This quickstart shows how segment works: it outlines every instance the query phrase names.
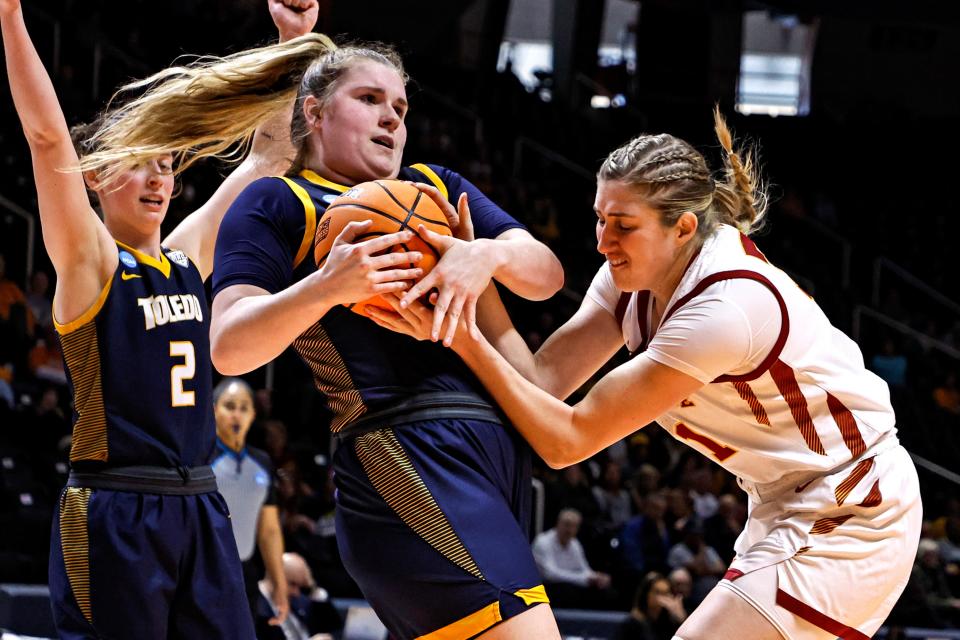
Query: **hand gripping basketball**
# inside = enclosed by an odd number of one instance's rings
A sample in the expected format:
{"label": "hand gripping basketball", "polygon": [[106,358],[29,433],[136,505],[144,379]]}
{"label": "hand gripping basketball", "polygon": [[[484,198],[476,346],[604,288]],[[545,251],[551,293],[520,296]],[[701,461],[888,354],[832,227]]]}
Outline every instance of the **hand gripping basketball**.
{"label": "hand gripping basketball", "polygon": [[429,272],[439,259],[438,252],[420,237],[416,230],[422,225],[435,233],[450,236],[451,232],[443,214],[432,200],[424,195],[415,187],[399,181],[383,180],[357,185],[344,193],[330,204],[318,222],[314,245],[314,256],[318,267],[332,274],[345,305],[358,314],[367,315],[366,308],[371,305],[387,309],[392,307],[379,294],[406,289],[410,280]]}

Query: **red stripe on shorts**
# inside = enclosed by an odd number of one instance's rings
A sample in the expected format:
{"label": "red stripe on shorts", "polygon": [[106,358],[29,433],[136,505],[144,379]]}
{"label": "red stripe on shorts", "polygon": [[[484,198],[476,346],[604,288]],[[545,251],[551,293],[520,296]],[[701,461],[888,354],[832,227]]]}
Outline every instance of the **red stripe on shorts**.
{"label": "red stripe on shorts", "polygon": [[783,591],[778,588],[776,596],[776,604],[786,609],[795,615],[834,635],[840,640],[871,640],[868,636],[829,617]]}

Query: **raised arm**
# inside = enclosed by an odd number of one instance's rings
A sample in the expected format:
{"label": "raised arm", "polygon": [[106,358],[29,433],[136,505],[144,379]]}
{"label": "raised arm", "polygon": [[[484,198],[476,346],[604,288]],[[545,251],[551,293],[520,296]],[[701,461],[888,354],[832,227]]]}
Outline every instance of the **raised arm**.
{"label": "raised arm", "polygon": [[[266,176],[282,174],[287,168],[295,152],[288,136],[293,104],[291,99],[289,107],[279,112],[258,128],[254,135],[249,153],[245,158],[228,176],[207,202],[183,220],[164,240],[164,246],[181,250],[193,260],[204,278],[212,272],[217,232],[224,215],[237,195],[255,179]],[[318,0],[267,0],[271,16],[278,30],[280,43],[312,31],[317,19],[318,9]]]}
{"label": "raised arm", "polygon": [[78,165],[78,159],[72,143],[67,125],[51,81],[36,51],[25,25],[20,2],[16,0],[0,0],[0,15],[7,72],[12,96],[23,130],[31,151],[44,243],[58,277],[55,316],[59,322],[70,322],[92,305],[117,264],[118,252],[109,234],[89,204],[82,174],[68,170]]}

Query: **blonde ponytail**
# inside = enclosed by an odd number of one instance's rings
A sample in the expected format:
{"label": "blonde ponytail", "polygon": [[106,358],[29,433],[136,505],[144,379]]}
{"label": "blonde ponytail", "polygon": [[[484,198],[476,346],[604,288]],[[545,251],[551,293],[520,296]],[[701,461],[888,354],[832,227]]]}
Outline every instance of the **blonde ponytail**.
{"label": "blonde ponytail", "polygon": [[724,180],[716,182],[715,190],[713,198],[719,221],[736,227],[745,234],[749,234],[761,227],[767,208],[768,200],[765,187],[761,182],[756,171],[757,162],[754,151],[749,148],[734,149],[733,137],[718,107],[714,108],[715,131],[724,153]]}
{"label": "blonde ponytail", "polygon": [[[80,170],[100,171],[102,182],[109,183],[125,170],[161,154],[174,154],[175,172],[179,173],[201,158],[212,157],[233,160],[241,158],[257,127],[292,104],[304,73],[320,57],[338,48],[326,35],[310,33],[283,43],[252,49],[225,57],[203,57],[188,65],[173,67],[124,86],[115,94],[101,119],[102,125],[83,145],[90,153],[81,158]],[[112,104],[131,91],[143,91],[142,95],[113,109]]]}

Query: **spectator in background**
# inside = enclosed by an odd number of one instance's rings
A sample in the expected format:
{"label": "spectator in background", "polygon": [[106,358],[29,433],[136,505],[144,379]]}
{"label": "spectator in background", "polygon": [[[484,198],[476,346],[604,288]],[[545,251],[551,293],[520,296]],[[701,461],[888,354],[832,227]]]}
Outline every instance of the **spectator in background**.
{"label": "spectator in background", "polygon": [[589,479],[582,464],[574,464],[561,470],[557,480],[546,485],[545,522],[554,521],[562,509],[569,508],[576,510],[590,529],[587,533],[591,534],[600,512],[591,487]]}
{"label": "spectator in background", "polygon": [[620,535],[620,545],[629,579],[635,585],[641,576],[651,571],[665,572],[668,566],[667,557],[670,547],[669,531],[664,516],[666,509],[666,499],[662,491],[647,496],[642,513],[630,519],[624,527]]}
{"label": "spectator in background", "polygon": [[598,523],[601,529],[608,532],[617,531],[631,518],[631,499],[629,493],[623,488],[621,467],[617,462],[607,461],[604,466],[600,484],[592,488],[595,501],[599,508],[599,518]]}
{"label": "spectator in background", "polygon": [[659,470],[652,464],[644,463],[635,471],[630,481],[630,490],[635,512],[642,512],[647,496],[659,490],[660,488],[661,475]]}
{"label": "spectator in background", "polygon": [[629,617],[619,630],[616,636],[617,640],[671,640],[687,616],[680,594],[673,593],[670,582],[659,572],[650,572],[643,579],[636,591]]}
{"label": "spectator in background", "polygon": [[[246,445],[246,438],[255,417],[253,389],[240,378],[225,378],[214,388],[213,395],[217,437],[217,456],[212,464],[219,490],[229,507],[234,535],[243,569],[244,581],[251,611],[256,619],[257,586],[264,569],[274,597],[273,606],[276,614],[269,622],[275,625],[282,624],[288,608],[286,583],[282,562],[284,545],[276,501],[274,471],[268,455],[263,451]],[[255,546],[261,551],[258,559],[254,556]]]}
{"label": "spectator in background", "polygon": [[52,307],[52,302],[48,294],[49,282],[49,277],[46,272],[37,270],[32,274],[30,281],[28,291],[26,297],[26,302],[37,324],[41,329],[48,330],[53,330]]}
{"label": "spectator in background", "polygon": [[67,385],[67,380],[59,341],[52,329],[45,329],[43,337],[37,340],[28,355],[28,365],[31,372],[37,379],[61,385]]}
{"label": "spectator in background", "polygon": [[725,493],[718,499],[718,508],[716,514],[704,521],[704,538],[707,544],[716,550],[726,564],[731,563],[735,555],[734,546],[736,540],[743,528],[745,520],[745,508],[733,494]]}
{"label": "spectator in background", "polygon": [[674,569],[669,573],[668,577],[673,594],[680,596],[685,611],[691,611],[699,604],[699,600],[695,600],[693,596],[693,578],[687,569],[682,567]]}
{"label": "spectator in background", "polygon": [[883,342],[881,352],[873,356],[870,365],[871,370],[883,379],[891,388],[900,389],[906,387],[907,359],[898,349],[893,339],[886,337]]}
{"label": "spectator in background", "polygon": [[945,375],[942,383],[935,388],[933,392],[933,398],[937,406],[944,411],[955,416],[960,415],[960,390],[957,386],[956,376],[956,372],[952,370]]}
{"label": "spectator in background", "polygon": [[667,560],[669,566],[673,569],[684,568],[689,571],[694,580],[693,597],[699,601],[718,583],[724,572],[725,565],[716,550],[704,543],[704,533],[703,526],[700,520],[696,518],[690,518],[685,524],[682,530],[683,538],[670,549]]}
{"label": "spectator in background", "polygon": [[555,607],[608,608],[614,596],[611,590],[611,579],[608,574],[592,570],[588,563],[582,546],[577,538],[582,521],[582,515],[575,509],[565,508],[558,515],[555,527],[538,535],[533,544],[534,559],[543,577],[547,593]]}
{"label": "spectator in background", "polygon": [[332,640],[332,633],[339,630],[343,623],[326,590],[318,586],[306,561],[299,554],[287,552],[282,554],[282,562],[289,612],[280,627],[270,625],[269,621],[278,615],[275,604],[276,597],[273,582],[262,579],[259,583],[259,596],[255,621],[258,640]]}

